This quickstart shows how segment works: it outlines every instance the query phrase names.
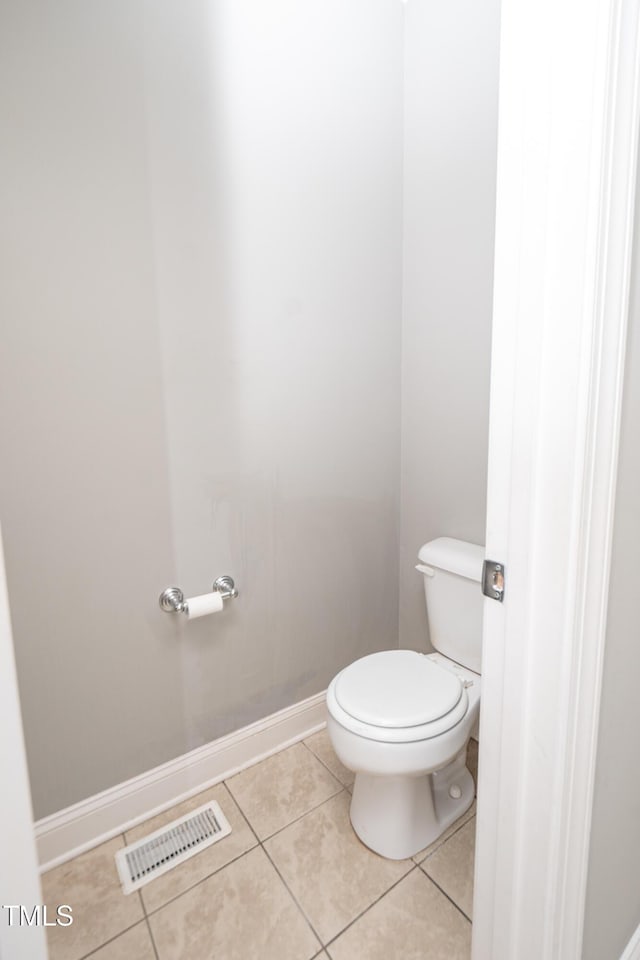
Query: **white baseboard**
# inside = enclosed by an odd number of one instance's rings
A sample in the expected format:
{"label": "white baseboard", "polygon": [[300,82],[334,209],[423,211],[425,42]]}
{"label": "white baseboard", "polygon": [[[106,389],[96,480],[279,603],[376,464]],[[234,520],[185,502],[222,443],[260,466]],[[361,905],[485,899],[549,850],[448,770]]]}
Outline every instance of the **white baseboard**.
{"label": "white baseboard", "polygon": [[322,692],[140,775],[36,822],[35,831],[41,873],[52,868],[132,827],[150,817],[302,739],[323,728],[326,719],[325,696]]}
{"label": "white baseboard", "polygon": [[640,960],[640,925],[633,934],[622,955],[620,960]]}

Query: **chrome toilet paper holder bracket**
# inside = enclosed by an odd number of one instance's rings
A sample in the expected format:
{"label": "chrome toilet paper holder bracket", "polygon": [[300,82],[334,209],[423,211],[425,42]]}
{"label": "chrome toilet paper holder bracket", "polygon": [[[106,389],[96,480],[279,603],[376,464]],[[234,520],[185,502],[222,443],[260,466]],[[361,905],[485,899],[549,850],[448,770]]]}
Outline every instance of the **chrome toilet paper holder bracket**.
{"label": "chrome toilet paper holder bracket", "polygon": [[[162,610],[166,612],[177,613],[186,613],[188,609],[187,601],[183,592],[179,587],[172,586],[165,589],[160,595],[159,600],[159,604]],[[212,587],[212,592],[219,593],[223,600],[234,599],[239,595],[232,577],[224,575],[215,580]]]}

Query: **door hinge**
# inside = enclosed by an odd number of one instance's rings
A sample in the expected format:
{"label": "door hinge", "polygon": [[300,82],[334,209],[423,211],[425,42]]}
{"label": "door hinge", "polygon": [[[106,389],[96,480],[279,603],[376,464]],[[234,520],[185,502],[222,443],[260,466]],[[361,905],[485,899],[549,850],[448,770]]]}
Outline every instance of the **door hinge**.
{"label": "door hinge", "polygon": [[503,564],[490,560],[485,560],[483,565],[482,580],[482,590],[484,595],[500,602],[504,601],[505,579],[505,569]]}

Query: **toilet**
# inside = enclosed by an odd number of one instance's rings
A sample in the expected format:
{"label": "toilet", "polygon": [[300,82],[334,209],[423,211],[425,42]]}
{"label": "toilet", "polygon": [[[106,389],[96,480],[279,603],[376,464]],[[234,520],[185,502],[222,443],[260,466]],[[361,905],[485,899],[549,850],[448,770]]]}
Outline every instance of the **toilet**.
{"label": "toilet", "polygon": [[483,599],[480,585],[484,555],[482,546],[450,538],[438,538],[420,548],[418,570],[423,577],[431,644],[436,652],[426,655],[409,650],[388,650],[363,657],[346,667],[331,682],[327,692],[328,734],[340,762],[356,773],[349,816],[357,836],[372,850],[389,859],[406,859],[428,846],[471,806],[474,796],[474,782],[466,766],[467,745],[479,718]]}

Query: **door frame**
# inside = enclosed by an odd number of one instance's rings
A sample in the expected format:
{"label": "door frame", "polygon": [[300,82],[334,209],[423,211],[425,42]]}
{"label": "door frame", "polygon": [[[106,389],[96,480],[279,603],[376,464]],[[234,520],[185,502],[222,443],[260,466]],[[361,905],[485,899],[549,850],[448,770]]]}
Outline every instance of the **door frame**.
{"label": "door frame", "polygon": [[496,240],[486,556],[506,566],[505,603],[485,599],[485,614],[473,941],[473,960],[577,960],[581,957],[604,648],[629,295],[640,110],[640,0],[539,0],[502,0]]}
{"label": "door frame", "polygon": [[[45,929],[42,925],[21,926],[14,922],[10,927],[7,905],[25,905],[31,909],[42,902],[33,823],[31,798],[27,767],[7,591],[1,529],[0,532],[0,768],[3,772],[0,794],[0,821],[9,826],[4,832],[4,847],[0,864],[0,958],[15,960],[47,960]],[[11,911],[12,919],[16,919],[16,911]]]}

